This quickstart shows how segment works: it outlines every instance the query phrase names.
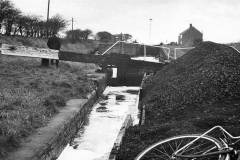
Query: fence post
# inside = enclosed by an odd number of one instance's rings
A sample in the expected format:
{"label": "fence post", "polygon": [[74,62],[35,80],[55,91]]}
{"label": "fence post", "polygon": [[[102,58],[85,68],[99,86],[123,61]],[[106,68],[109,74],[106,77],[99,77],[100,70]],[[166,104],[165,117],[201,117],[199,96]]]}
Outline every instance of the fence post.
{"label": "fence post", "polygon": [[146,45],[144,45],[144,58],[146,58]]}

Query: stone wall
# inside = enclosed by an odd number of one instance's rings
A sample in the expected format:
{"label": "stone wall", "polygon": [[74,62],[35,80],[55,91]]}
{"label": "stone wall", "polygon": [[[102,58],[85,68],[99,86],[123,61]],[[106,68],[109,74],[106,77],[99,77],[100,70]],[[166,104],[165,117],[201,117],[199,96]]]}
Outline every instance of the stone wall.
{"label": "stone wall", "polygon": [[123,124],[115,141],[112,149],[110,153],[109,158],[108,160],[117,160],[117,156],[121,146],[122,140],[125,134],[127,128],[128,129],[131,125],[132,127],[133,121],[131,117],[131,115],[127,115]]}

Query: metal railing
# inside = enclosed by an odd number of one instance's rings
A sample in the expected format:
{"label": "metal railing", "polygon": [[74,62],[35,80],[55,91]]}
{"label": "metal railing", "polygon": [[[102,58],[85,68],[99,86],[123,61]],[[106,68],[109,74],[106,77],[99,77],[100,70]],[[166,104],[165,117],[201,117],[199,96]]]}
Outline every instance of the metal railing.
{"label": "metal railing", "polygon": [[156,46],[144,44],[130,42],[122,41],[118,41],[116,42],[112,45],[106,50],[101,54],[103,55],[108,54],[109,51],[115,46],[120,43],[130,44],[144,46],[144,56],[145,56],[147,55],[146,50],[146,46],[154,47],[155,48],[159,48],[163,49],[164,54],[166,55],[168,60],[169,60],[170,56],[170,48],[162,46]]}
{"label": "metal railing", "polygon": [[188,50],[196,48],[194,47],[185,47],[183,48],[174,48],[174,58],[176,61],[177,57],[177,50],[185,50],[190,49]]}
{"label": "metal railing", "polygon": [[240,52],[236,47],[232,46],[229,46],[232,48],[240,54]]}

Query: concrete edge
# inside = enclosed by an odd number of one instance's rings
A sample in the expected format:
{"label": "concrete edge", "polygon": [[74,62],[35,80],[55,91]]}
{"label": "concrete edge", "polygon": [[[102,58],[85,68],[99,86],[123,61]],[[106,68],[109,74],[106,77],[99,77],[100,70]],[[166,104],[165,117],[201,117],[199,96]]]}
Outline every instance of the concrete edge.
{"label": "concrete edge", "polygon": [[[117,160],[121,145],[122,145],[122,141],[125,135],[127,129],[131,126],[133,126],[133,122],[132,118],[130,114],[128,114],[121,128],[117,137],[110,153],[109,159],[107,160]],[[138,109],[140,109],[140,114],[139,125],[142,125],[142,122],[144,125],[145,119],[145,105],[144,108],[142,108],[139,106],[141,105],[140,100],[141,102],[143,92],[142,87],[144,83],[144,82],[148,76],[145,72],[140,87],[140,89],[138,93],[138,97],[136,105],[137,105]]]}
{"label": "concrete edge", "polygon": [[145,124],[145,116],[146,112],[145,109],[145,105],[142,106],[141,120],[140,126],[141,124],[141,126]]}
{"label": "concrete edge", "polygon": [[143,86],[146,80],[146,79],[150,76],[145,73],[140,87],[139,100],[138,108],[140,109],[140,116],[139,125],[144,125],[145,121],[145,105],[141,104],[140,101],[142,101],[143,95],[144,94],[143,91]]}
{"label": "concrete edge", "polygon": [[132,118],[130,114],[128,114],[121,128],[115,141],[112,149],[110,153],[109,159],[107,160],[116,160],[118,154],[120,149],[121,143],[122,145],[122,140],[125,134],[127,129],[131,126],[132,126],[133,122]]}

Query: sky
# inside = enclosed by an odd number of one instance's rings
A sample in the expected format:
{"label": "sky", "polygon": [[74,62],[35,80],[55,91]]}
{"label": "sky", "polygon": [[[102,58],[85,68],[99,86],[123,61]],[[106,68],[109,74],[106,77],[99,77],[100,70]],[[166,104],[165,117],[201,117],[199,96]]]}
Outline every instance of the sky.
{"label": "sky", "polygon": [[[190,23],[196,28],[203,33],[203,39],[207,41],[212,41],[220,43],[224,43],[240,41],[240,0],[51,0],[50,7],[50,16],[57,14],[59,14],[69,21],[68,29],[71,29],[71,19],[73,16],[74,22],[74,28],[86,29],[90,29],[95,33],[101,31],[107,31],[113,34],[121,33],[129,33],[138,41],[142,43],[154,44],[158,44],[161,42],[167,43],[172,42],[177,42],[179,33],[188,28]],[[41,16],[45,18],[47,14],[47,4],[48,0],[11,0],[23,13],[37,15]]]}

